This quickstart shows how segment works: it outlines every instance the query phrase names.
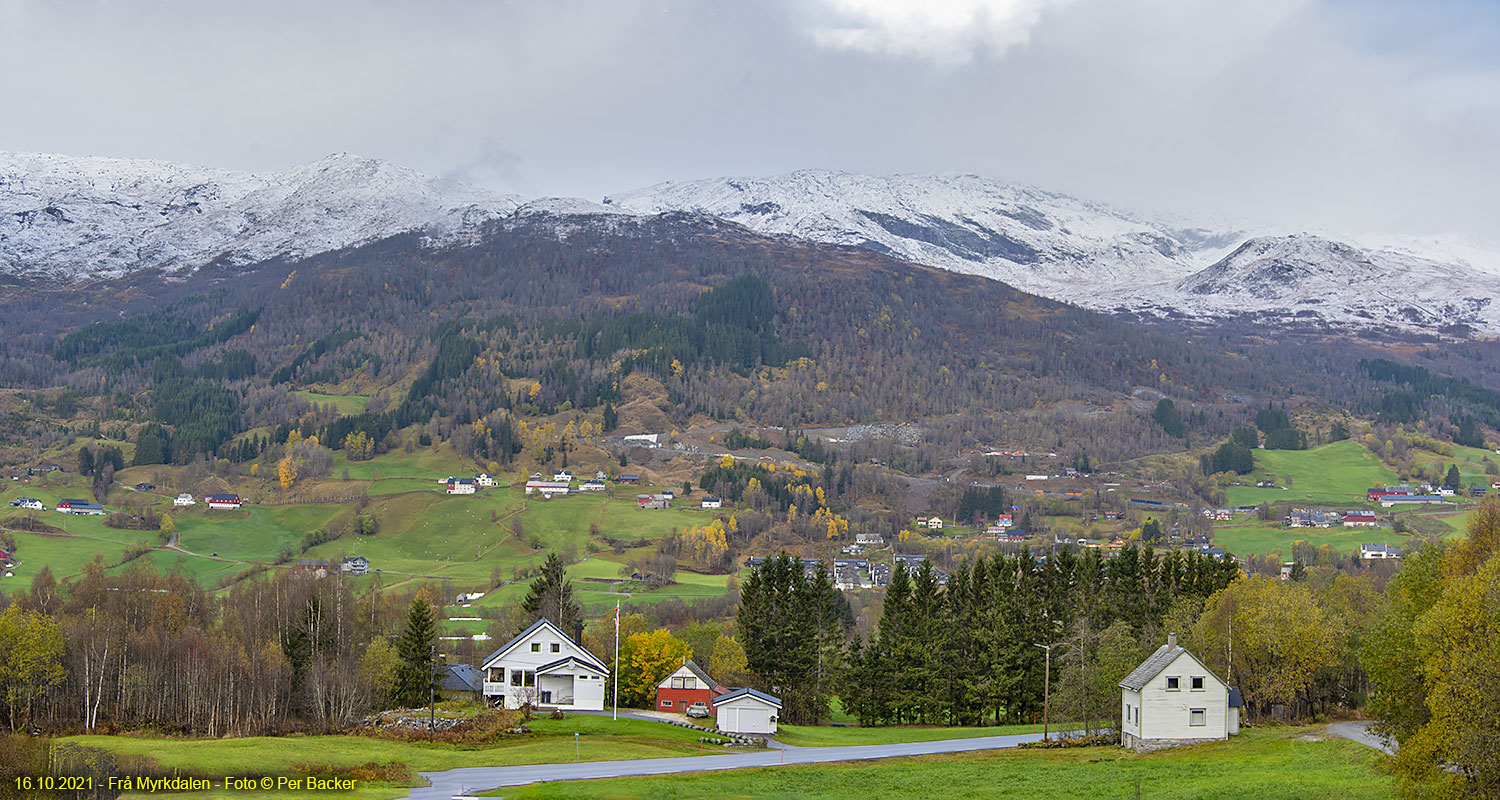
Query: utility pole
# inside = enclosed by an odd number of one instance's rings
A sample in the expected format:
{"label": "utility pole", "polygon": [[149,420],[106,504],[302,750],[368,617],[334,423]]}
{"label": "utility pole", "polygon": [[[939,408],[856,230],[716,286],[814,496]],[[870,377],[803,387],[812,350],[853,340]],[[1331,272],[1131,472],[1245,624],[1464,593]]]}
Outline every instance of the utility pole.
{"label": "utility pole", "polygon": [[437,657],[436,645],[430,647],[430,656],[429,693],[429,732],[435,732],[435,694],[436,672],[435,668]]}
{"label": "utility pole", "polygon": [[1044,649],[1045,653],[1044,690],[1044,741],[1049,740],[1050,687],[1050,657],[1052,645],[1034,644],[1034,646]]}
{"label": "utility pole", "polygon": [[619,665],[618,661],[620,620],[620,602],[617,598],[617,607],[614,620],[615,635],[613,669],[613,707],[612,720],[618,721],[618,681]]}

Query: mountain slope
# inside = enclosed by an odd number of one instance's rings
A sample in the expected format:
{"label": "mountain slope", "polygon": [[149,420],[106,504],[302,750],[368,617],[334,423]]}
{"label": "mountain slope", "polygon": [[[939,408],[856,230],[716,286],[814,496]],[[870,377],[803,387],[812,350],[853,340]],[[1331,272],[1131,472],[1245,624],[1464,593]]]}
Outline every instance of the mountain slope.
{"label": "mountain slope", "polygon": [[1202,253],[1218,254],[1239,241],[1236,233],[1174,227],[1101,205],[1030,187],[1002,183],[970,175],[876,177],[818,170],[806,170],[771,178],[733,178],[662,184],[608,197],[607,204],[640,212],[688,211],[709,214],[740,223],[759,232],[828,243],[860,246],[915,262],[988,277],[1061,299],[1071,299],[1081,281],[1105,279],[1118,283],[1139,285],[1181,276],[1184,265]]}
{"label": "mountain slope", "polygon": [[1062,195],[966,175],[875,177],[823,171],[803,171],[764,179],[733,178],[662,184],[606,198],[607,204],[640,212],[693,211],[733,220],[759,232],[821,242],[860,246],[915,262],[998,279],[1029,292],[1095,309],[1167,317],[1211,320],[1248,316],[1265,323],[1318,321],[1338,326],[1383,327],[1425,331],[1461,326],[1500,332],[1500,279],[1449,253],[1431,256],[1391,247],[1363,247],[1305,234],[1285,238],[1251,237],[1234,228],[1215,229],[1168,223]]}
{"label": "mountain slope", "polygon": [[441,241],[514,211],[520,200],[428,176],[387,162],[340,154],[280,173],[253,173],[203,168],[153,161],[0,152],[0,272],[17,277],[67,282],[113,277],[142,270],[189,271],[216,261],[240,264],[319,253],[406,232],[423,230]]}

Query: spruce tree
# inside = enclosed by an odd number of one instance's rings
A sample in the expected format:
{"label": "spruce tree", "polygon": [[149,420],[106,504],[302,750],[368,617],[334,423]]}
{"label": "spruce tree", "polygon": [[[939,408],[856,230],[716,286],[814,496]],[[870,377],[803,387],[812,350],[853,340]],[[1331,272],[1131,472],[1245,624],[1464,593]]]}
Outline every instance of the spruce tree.
{"label": "spruce tree", "polygon": [[426,704],[438,678],[433,665],[433,649],[436,643],[436,623],[431,606],[419,595],[413,599],[405,629],[397,645],[398,664],[396,672],[395,687],[392,695],[398,706],[411,708]]}
{"label": "spruce tree", "polygon": [[582,619],[581,607],[573,597],[572,586],[565,573],[566,567],[556,552],[550,552],[544,564],[539,577],[532,582],[529,593],[522,603],[522,608],[526,613],[526,620],[521,629],[528,627],[540,618],[547,618],[569,636],[574,635],[577,625]]}

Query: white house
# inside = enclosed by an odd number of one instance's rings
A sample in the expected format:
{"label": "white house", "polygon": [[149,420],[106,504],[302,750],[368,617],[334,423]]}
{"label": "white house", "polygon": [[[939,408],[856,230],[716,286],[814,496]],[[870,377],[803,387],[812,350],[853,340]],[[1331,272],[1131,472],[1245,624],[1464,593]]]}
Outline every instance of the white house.
{"label": "white house", "polygon": [[582,482],[579,486],[578,491],[591,491],[602,492],[606,490],[607,486],[603,480],[595,479]]}
{"label": "white house", "polygon": [[934,516],[927,519],[927,527],[930,529],[940,530],[943,528],[944,524],[943,520],[939,517]]}
{"label": "white house", "polygon": [[566,470],[560,470],[553,475],[553,480],[557,482],[571,482],[573,479],[573,472]]}
{"label": "white house", "polygon": [[1167,643],[1150,656],[1121,682],[1122,744],[1139,752],[1144,752],[1206,740],[1221,740],[1238,732],[1238,705],[1231,711],[1231,699],[1238,701],[1238,694],[1187,650],[1177,645],[1176,634],[1169,634]]}
{"label": "white house", "polygon": [[748,688],[739,688],[714,698],[713,703],[718,729],[726,733],[772,735],[777,732],[777,723],[782,704],[779,698]]}
{"label": "white house", "polygon": [[722,499],[716,496],[705,496],[701,502],[701,507],[704,509],[721,509],[723,503]]}
{"label": "white house", "polygon": [[543,618],[486,658],[481,666],[484,673],[483,693],[490,704],[513,709],[528,705],[569,710],[604,710],[605,685],[609,674],[607,666],[580,644],[574,641],[556,625]]}
{"label": "white house", "polygon": [[34,498],[20,498],[13,504],[20,508],[31,510],[45,510],[45,505],[42,500]]}
{"label": "white house", "polygon": [[474,479],[466,478],[451,478],[446,485],[446,492],[451,495],[468,494],[474,494],[477,490],[477,484]]}
{"label": "white house", "polygon": [[497,481],[491,476],[486,473],[479,473],[474,479],[478,486],[490,488],[497,486]]}
{"label": "white house", "polygon": [[1360,545],[1360,558],[1366,560],[1400,559],[1400,550],[1382,543],[1367,543]]}
{"label": "white house", "polygon": [[883,537],[878,534],[866,533],[857,533],[855,539],[857,544],[870,546],[883,544]]}
{"label": "white house", "polygon": [[197,501],[190,493],[181,493],[174,499],[173,503],[174,507],[182,507],[195,505]]}

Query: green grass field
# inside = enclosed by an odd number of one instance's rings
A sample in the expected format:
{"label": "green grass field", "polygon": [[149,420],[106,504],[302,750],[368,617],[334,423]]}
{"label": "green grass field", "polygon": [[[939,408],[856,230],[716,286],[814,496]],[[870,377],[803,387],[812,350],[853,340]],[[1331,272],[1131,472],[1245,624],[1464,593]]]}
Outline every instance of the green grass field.
{"label": "green grass field", "polygon": [[1214,528],[1214,544],[1237,556],[1264,555],[1278,550],[1284,558],[1291,558],[1293,542],[1305,540],[1316,546],[1331,545],[1339,552],[1346,554],[1357,551],[1360,543],[1383,543],[1403,548],[1409,545],[1413,538],[1395,533],[1391,527],[1364,528],[1284,528],[1269,524],[1247,524]]}
{"label": "green grass field", "polygon": [[[584,761],[634,759],[723,753],[722,749],[697,742],[698,732],[656,722],[569,714],[564,720],[534,719],[527,723],[532,732],[489,744],[458,745],[402,742],[370,737],[340,735],[190,739],[119,736],[73,736],[59,741],[106,749],[121,755],[150,757],[165,769],[218,779],[238,775],[303,775],[310,766],[348,769],[371,763],[408,765],[412,773],[466,767],[572,762],[575,758],[574,732],[578,733],[576,755]],[[383,798],[405,796],[407,784],[376,785],[357,788],[354,797]],[[221,791],[176,794],[193,800],[239,796]]]}
{"label": "green grass field", "polygon": [[[1264,503],[1322,503],[1366,507],[1365,492],[1374,485],[1397,483],[1398,475],[1362,446],[1349,439],[1303,451],[1277,450],[1254,450],[1255,472],[1240,479],[1252,485],[1231,487],[1227,490],[1227,503],[1232,506],[1257,505]],[[1288,489],[1257,489],[1252,483],[1269,479]]]}
{"label": "green grass field", "polygon": [[1139,755],[1111,747],[1062,750],[1011,750],[661,776],[537,784],[486,793],[507,798],[640,798],[652,800],[685,800],[689,798],[821,798],[856,795],[865,800],[917,798],[1061,798],[1068,800],[1139,797],[1154,800],[1225,800],[1253,797],[1263,800],[1295,800],[1335,796],[1343,800],[1385,800],[1396,797],[1394,779],[1378,766],[1383,757],[1370,749],[1345,740],[1304,741],[1323,738],[1318,728],[1250,729],[1228,740]]}
{"label": "green grass field", "polygon": [[370,397],[359,395],[336,395],[322,394],[303,390],[294,392],[313,402],[324,404],[332,403],[340,415],[358,414],[364,411],[369,401]]}

